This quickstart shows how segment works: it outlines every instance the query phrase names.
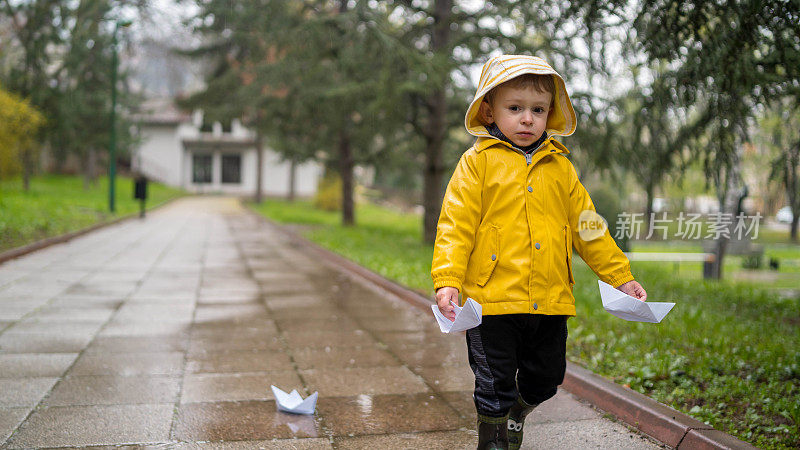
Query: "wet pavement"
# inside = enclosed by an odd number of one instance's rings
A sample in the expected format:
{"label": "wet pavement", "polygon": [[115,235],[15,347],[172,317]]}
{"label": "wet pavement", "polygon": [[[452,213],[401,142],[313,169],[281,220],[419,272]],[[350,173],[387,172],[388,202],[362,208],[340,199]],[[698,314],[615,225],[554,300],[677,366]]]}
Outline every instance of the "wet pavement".
{"label": "wet pavement", "polygon": [[[419,449],[474,448],[477,441],[471,392],[474,378],[468,366],[463,335],[441,335],[432,316],[371,284],[326,265],[287,240],[283,234],[247,212],[235,200],[217,197],[181,199],[143,219],[124,222],[0,265],[0,444],[5,448],[131,445],[188,448],[291,448],[314,449],[408,448]],[[607,418],[563,391],[530,414],[525,426],[525,448],[660,448],[656,443]],[[304,417],[277,412],[270,384],[305,395],[319,391],[316,415]]]}

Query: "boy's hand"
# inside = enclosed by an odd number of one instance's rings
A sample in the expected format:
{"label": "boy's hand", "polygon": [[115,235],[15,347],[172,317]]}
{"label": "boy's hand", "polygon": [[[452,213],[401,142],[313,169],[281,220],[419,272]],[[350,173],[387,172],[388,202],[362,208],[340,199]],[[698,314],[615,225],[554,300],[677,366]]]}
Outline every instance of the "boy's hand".
{"label": "boy's hand", "polygon": [[452,321],[454,321],[456,316],[454,308],[451,303],[458,304],[458,300],[459,290],[453,287],[442,287],[436,291],[436,297],[437,305],[441,313],[447,318]]}
{"label": "boy's hand", "polygon": [[642,286],[636,281],[630,281],[623,284],[616,288],[619,290],[630,296],[642,301],[646,301],[647,296],[646,292]]}

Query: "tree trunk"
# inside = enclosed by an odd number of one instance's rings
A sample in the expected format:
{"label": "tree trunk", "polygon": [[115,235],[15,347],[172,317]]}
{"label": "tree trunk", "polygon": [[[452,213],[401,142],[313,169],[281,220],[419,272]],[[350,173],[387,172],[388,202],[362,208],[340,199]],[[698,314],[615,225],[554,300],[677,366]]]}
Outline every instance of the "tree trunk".
{"label": "tree trunk", "polygon": [[256,126],[255,137],[255,144],[257,161],[256,164],[256,189],[254,195],[254,202],[259,205],[262,201],[263,170],[264,151],[263,146],[263,137],[260,130]]}
{"label": "tree trunk", "polygon": [[800,148],[796,146],[791,148],[787,155],[784,170],[784,182],[789,203],[793,215],[790,227],[790,240],[795,243],[798,242],[798,215],[800,212],[800,202],[798,196],[800,180],[798,178],[798,164],[800,164]]}
{"label": "tree trunk", "polygon": [[[724,176],[718,177],[722,182],[718,188],[719,214],[734,213],[738,202],[738,195],[741,191],[735,187],[741,182],[739,174],[739,164],[740,160],[738,155],[734,155],[733,160],[725,170]],[[730,238],[722,235],[715,242],[714,248],[715,258],[712,267],[712,278],[721,280],[723,276],[724,257],[726,253],[727,245]],[[731,231],[729,226],[729,237]]]}
{"label": "tree trunk", "polygon": [[[355,223],[354,210],[354,201],[353,158],[351,144],[347,129],[348,120],[346,119],[339,132],[339,150],[339,168],[342,184],[342,224],[345,226],[353,226]],[[339,13],[346,13],[348,10],[348,0],[339,0]],[[350,116],[348,112],[346,116]]]}
{"label": "tree trunk", "polygon": [[342,182],[342,224],[345,226],[352,226],[355,224],[354,211],[354,200],[353,159],[351,145],[347,132],[343,128],[339,135],[339,152],[340,174]]}
{"label": "tree trunk", "polygon": [[723,263],[728,240],[729,239],[721,238],[715,242],[714,262],[712,265],[711,279],[721,280],[723,276]]}
{"label": "tree trunk", "polygon": [[30,188],[30,180],[32,176],[33,172],[33,157],[30,149],[24,149],[22,152],[22,171],[23,191],[28,192]]}
{"label": "tree trunk", "polygon": [[88,149],[84,160],[82,161],[83,189],[87,192],[94,185],[95,163],[96,153],[94,149]]}
{"label": "tree trunk", "polygon": [[62,147],[58,147],[58,150],[56,150],[52,143],[48,143],[48,147],[47,151],[49,155],[53,158],[53,164],[55,173],[62,174],[64,173],[65,159],[64,153]]}
{"label": "tree trunk", "polygon": [[295,199],[296,193],[295,188],[296,182],[296,178],[297,162],[293,157],[290,161],[289,180],[288,191],[288,195],[287,200],[292,203]]}
{"label": "tree trunk", "polygon": [[[435,239],[438,220],[441,208],[442,198],[442,185],[444,170],[442,159],[442,155],[443,133],[435,132],[433,138],[426,139],[423,200],[424,212],[423,224],[424,228],[424,242],[429,243],[433,243]],[[444,125],[444,117],[431,117],[430,121],[431,129],[439,124]]]}
{"label": "tree trunk", "polygon": [[646,190],[646,204],[644,221],[646,229],[645,230],[645,236],[648,236],[650,234],[651,220],[653,214],[654,186],[652,183],[647,183],[645,190]]}
{"label": "tree trunk", "polygon": [[[445,92],[445,86],[441,86],[433,92],[428,101],[430,115],[425,132],[426,136],[423,202],[424,211],[423,224],[423,240],[427,243],[434,243],[437,223],[440,212],[442,199],[442,184],[444,172],[442,153],[442,149],[447,127],[446,117],[447,111],[447,98]],[[434,7],[434,22],[431,39],[431,49],[435,55],[448,48],[450,37],[450,25],[452,14],[452,0],[437,0]]]}
{"label": "tree trunk", "polygon": [[82,173],[83,189],[85,191],[89,191],[90,189],[90,180],[88,172],[88,165],[84,165]]}
{"label": "tree trunk", "polygon": [[95,148],[90,148],[88,156],[87,173],[89,181],[92,186],[97,186],[97,152]]}

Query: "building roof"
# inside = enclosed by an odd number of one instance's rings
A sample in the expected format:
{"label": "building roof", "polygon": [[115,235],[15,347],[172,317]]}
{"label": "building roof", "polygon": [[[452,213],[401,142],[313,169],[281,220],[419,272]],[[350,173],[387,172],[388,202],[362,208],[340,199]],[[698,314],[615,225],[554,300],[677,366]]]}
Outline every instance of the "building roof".
{"label": "building roof", "polygon": [[144,124],[153,125],[178,125],[176,124],[191,122],[191,114],[185,111],[179,109],[171,98],[153,98],[145,100],[140,106],[139,112],[133,116]]}
{"label": "building roof", "polygon": [[228,136],[218,137],[214,137],[209,133],[204,133],[200,138],[188,139],[182,139],[182,142],[185,148],[192,150],[213,150],[217,149],[222,150],[231,149],[253,148],[255,145],[255,141],[251,138],[235,138]]}

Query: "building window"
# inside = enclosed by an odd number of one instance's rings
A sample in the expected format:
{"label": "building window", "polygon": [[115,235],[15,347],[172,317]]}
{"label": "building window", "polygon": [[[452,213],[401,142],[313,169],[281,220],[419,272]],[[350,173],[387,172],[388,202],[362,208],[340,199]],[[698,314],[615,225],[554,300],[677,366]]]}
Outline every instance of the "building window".
{"label": "building window", "polygon": [[192,158],[192,183],[212,183],[212,155],[206,154],[194,154]]}
{"label": "building window", "polygon": [[241,183],[241,156],[237,154],[235,155],[222,155],[222,183]]}

